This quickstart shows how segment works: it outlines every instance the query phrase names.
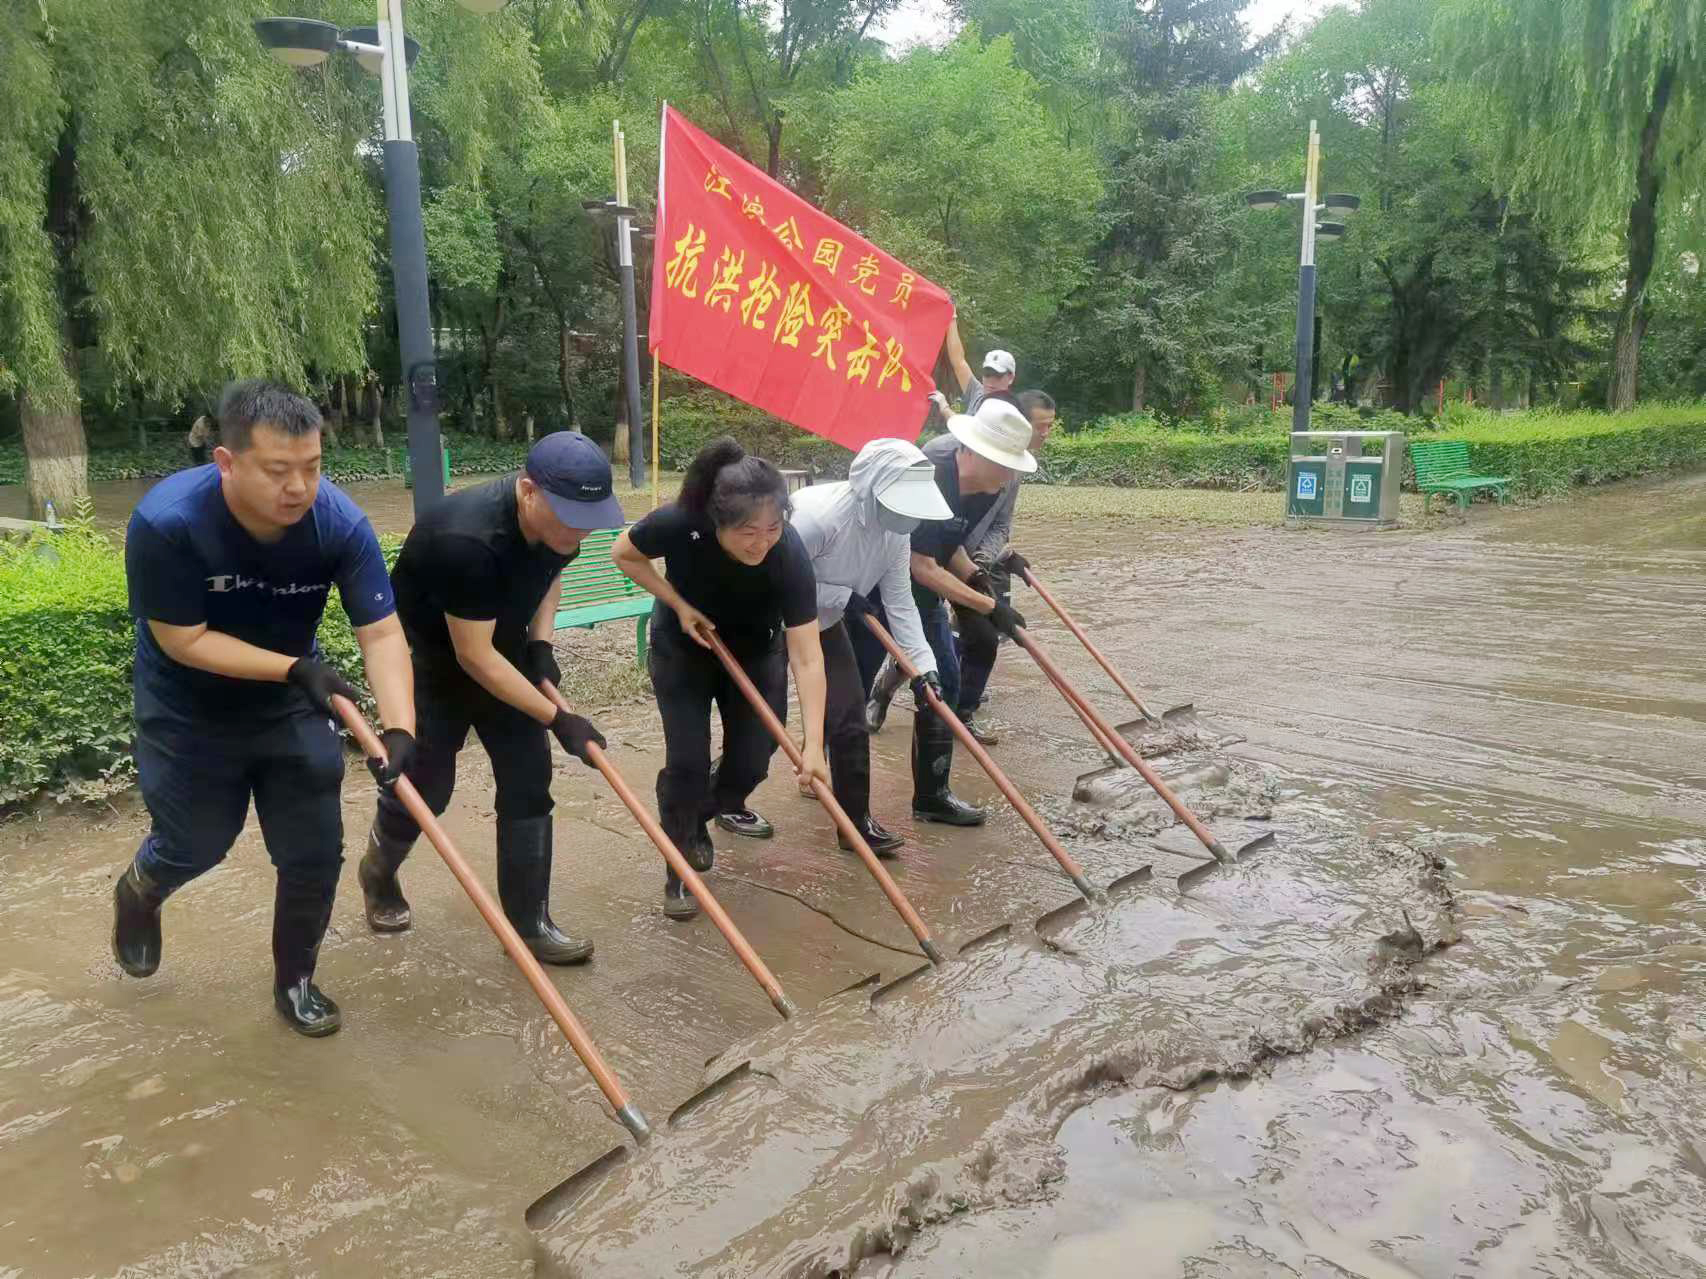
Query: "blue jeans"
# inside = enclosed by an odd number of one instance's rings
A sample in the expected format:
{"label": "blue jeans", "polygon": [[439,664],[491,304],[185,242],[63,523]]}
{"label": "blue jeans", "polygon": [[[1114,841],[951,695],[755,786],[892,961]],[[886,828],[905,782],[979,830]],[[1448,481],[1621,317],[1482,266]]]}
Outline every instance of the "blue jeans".
{"label": "blue jeans", "polygon": [[938,602],[933,607],[921,610],[921,619],[926,639],[936,659],[943,698],[948,707],[954,708],[959,705],[961,682],[960,654],[952,628],[949,611],[946,603]]}
{"label": "blue jeans", "polygon": [[282,877],[315,882],[335,881],[342,863],[343,828],[340,796],[345,763],[340,740],[325,716],[304,710],[245,730],[236,726],[150,722],[140,724],[135,749],[141,791],[151,818],[151,828],[136,854],[140,869],[169,893],[222,862],[242,828],[252,796],[269,857]]}

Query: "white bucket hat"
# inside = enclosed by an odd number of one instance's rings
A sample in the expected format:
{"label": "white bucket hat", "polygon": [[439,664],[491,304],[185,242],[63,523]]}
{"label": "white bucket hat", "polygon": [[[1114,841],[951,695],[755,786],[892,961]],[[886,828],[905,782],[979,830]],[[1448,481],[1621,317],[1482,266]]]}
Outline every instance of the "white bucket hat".
{"label": "white bucket hat", "polygon": [[948,430],[959,443],[985,459],[1019,473],[1031,473],[1037,470],[1037,460],[1027,451],[1032,435],[1032,427],[1025,415],[1014,405],[1002,400],[985,399],[975,415],[955,414],[948,419]]}

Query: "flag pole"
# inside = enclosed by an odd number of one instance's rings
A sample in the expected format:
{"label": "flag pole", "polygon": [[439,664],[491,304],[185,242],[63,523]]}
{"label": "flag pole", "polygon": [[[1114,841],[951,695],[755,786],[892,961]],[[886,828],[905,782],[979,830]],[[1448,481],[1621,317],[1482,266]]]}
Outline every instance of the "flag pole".
{"label": "flag pole", "polygon": [[659,435],[659,384],[660,362],[658,355],[654,350],[653,355],[652,382],[652,495],[654,510],[659,506]]}

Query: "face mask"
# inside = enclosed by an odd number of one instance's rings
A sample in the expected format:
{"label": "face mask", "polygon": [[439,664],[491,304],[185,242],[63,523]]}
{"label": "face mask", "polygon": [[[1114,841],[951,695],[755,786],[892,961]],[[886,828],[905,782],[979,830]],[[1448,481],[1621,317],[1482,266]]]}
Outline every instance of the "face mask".
{"label": "face mask", "polygon": [[909,536],[917,527],[921,521],[895,512],[884,506],[879,502],[877,506],[877,517],[879,525],[888,532]]}

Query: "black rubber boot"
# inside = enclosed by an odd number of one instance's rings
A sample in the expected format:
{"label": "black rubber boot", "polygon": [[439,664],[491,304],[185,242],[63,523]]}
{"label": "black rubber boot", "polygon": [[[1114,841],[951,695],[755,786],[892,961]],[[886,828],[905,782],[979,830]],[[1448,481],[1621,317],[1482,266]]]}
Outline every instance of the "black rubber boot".
{"label": "black rubber boot", "polygon": [[684,858],[692,869],[701,874],[708,872],[713,868],[715,851],[709,835],[702,823],[693,835],[679,846]]}
{"label": "black rubber boot", "polygon": [[366,852],[358,865],[358,880],[363,892],[366,918],[371,930],[377,933],[394,933],[408,930],[412,923],[411,909],[401,890],[397,872],[415,841],[400,842],[387,836],[376,821],[370,831]]}
{"label": "black rubber boot", "polygon": [[983,810],[959,800],[948,788],[953,749],[952,732],[938,714],[921,709],[915,717],[912,747],[912,767],[914,783],[913,814],[916,819],[958,826],[975,826],[983,824],[987,815]]}
{"label": "black rubber boot", "polygon": [[662,910],[664,915],[673,921],[682,922],[696,918],[700,909],[698,903],[681,879],[671,871],[666,873],[666,884],[664,892]]}
{"label": "black rubber boot", "polygon": [[[896,850],[903,845],[904,839],[883,827],[867,814],[861,819],[855,817],[854,822],[866,842],[877,856],[883,858],[892,858],[896,856]],[[852,852],[852,845],[845,836],[838,833],[838,844],[844,850]]]}
{"label": "black rubber boot", "polygon": [[273,951],[275,968],[274,1005],[291,1028],[307,1037],[323,1037],[337,1032],[341,1026],[341,1011],[336,1003],[320,991],[313,981],[319,949],[330,919],[337,883],[336,879],[317,880],[280,876],[276,884],[273,929]]}
{"label": "black rubber boot", "polygon": [[769,821],[749,808],[718,812],[715,818],[717,825],[729,833],[749,838],[768,839],[774,836],[774,827]]}
{"label": "black rubber boot", "polygon": [[159,910],[168,894],[133,862],[115,883],[112,947],[115,960],[128,975],[140,978],[152,975],[159,966],[162,949],[162,938]]}
{"label": "black rubber boot", "polygon": [[497,860],[499,896],[506,915],[530,950],[543,964],[566,965],[584,962],[595,953],[591,940],[576,939],[560,931],[549,916],[548,903],[552,857],[552,818],[548,816],[518,820],[497,821]]}
{"label": "black rubber boot", "polygon": [[882,729],[894,697],[906,679],[891,655],[885,658],[874,678],[871,693],[866,705],[866,721],[869,732],[875,734]]}

